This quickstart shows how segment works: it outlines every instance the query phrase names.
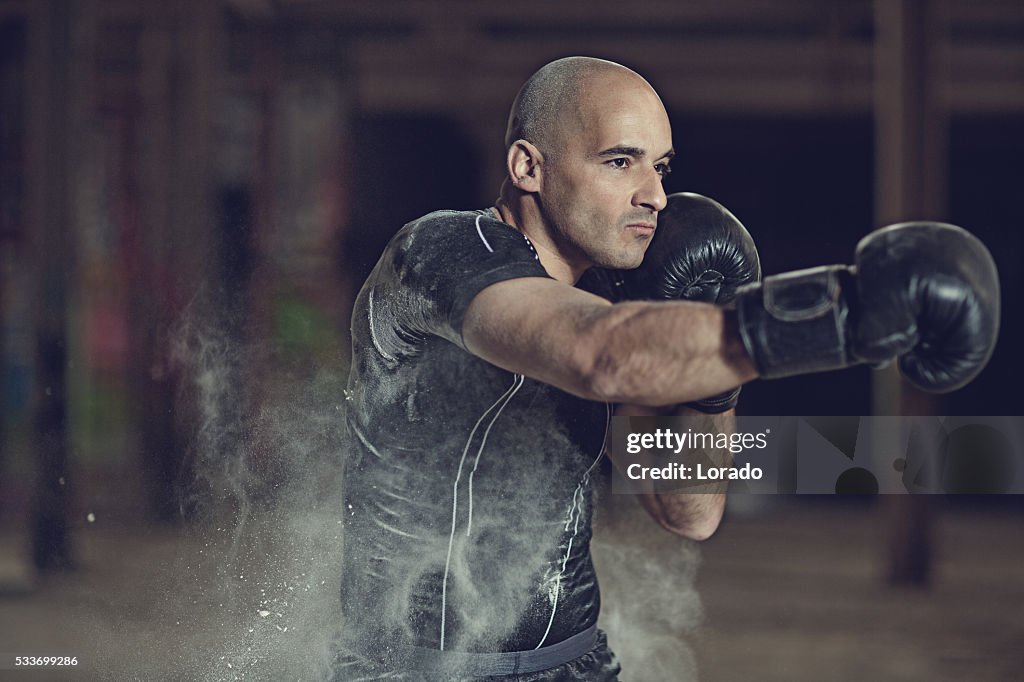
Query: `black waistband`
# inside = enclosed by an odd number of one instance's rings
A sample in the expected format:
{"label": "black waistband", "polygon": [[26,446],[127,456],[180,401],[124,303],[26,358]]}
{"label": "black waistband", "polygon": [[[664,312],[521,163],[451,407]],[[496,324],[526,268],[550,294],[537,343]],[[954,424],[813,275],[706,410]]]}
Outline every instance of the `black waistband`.
{"label": "black waistband", "polygon": [[[556,644],[532,650],[510,652],[478,653],[431,649],[422,647],[398,647],[386,646],[388,663],[399,666],[403,670],[448,675],[458,675],[472,677],[481,677],[536,672],[553,668],[582,656],[593,649],[597,641],[597,628],[596,624]],[[375,656],[371,654],[369,658],[379,658],[380,652]]]}

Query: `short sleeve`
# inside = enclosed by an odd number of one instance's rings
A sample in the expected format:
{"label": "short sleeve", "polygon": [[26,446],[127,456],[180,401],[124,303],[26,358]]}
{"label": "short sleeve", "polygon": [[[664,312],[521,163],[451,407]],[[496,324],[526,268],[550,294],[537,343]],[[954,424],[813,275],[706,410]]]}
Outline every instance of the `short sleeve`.
{"label": "short sleeve", "polygon": [[463,317],[470,303],[481,290],[496,282],[523,277],[548,277],[528,239],[515,229],[483,212],[464,212],[445,211],[430,214],[405,226],[390,243],[367,283],[372,333],[379,342],[389,341],[393,353],[414,352],[416,341],[426,335],[438,335],[463,347],[462,334]]}

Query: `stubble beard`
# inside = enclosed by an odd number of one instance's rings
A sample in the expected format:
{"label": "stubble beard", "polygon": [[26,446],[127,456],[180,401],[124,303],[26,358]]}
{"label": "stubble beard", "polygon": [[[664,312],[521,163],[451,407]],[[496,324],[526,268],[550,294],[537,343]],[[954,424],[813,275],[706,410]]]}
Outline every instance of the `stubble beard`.
{"label": "stubble beard", "polygon": [[598,267],[613,269],[634,269],[641,264],[650,238],[635,236],[625,245],[621,245],[621,239],[626,226],[614,223],[594,229],[587,229],[596,223],[585,218],[577,224],[580,230],[565,229],[573,224],[552,225],[560,249],[566,257]]}
{"label": "stubble beard", "polygon": [[632,243],[636,244],[636,249],[620,245],[627,224],[635,220],[651,221],[650,215],[624,215],[614,222],[606,223],[589,215],[578,216],[571,211],[562,212],[562,208],[568,203],[556,196],[550,201],[538,201],[538,209],[550,237],[555,243],[563,258],[571,262],[613,269],[633,269],[640,265],[651,237],[634,236]]}

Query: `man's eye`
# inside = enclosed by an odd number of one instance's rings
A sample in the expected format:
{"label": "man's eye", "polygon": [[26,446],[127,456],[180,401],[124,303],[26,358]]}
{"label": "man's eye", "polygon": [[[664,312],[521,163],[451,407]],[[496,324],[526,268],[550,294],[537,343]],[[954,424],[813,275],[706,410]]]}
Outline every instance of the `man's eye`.
{"label": "man's eye", "polygon": [[612,158],[609,162],[614,168],[624,169],[629,167],[629,159],[624,157],[620,157],[616,158]]}
{"label": "man's eye", "polygon": [[672,170],[668,164],[656,164],[655,167],[656,172],[663,178],[671,174]]}

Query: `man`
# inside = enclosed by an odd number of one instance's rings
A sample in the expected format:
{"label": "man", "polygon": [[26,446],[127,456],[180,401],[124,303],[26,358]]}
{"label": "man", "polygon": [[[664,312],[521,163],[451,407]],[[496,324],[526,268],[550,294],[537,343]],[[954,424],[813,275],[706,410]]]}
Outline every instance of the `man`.
{"label": "man", "polygon": [[[855,270],[824,269],[743,290],[737,312],[693,301],[615,303],[572,286],[591,267],[628,271],[641,265],[667,201],[662,185],[674,153],[668,116],[657,94],[643,78],[620,64],[575,56],[550,63],[531,77],[514,102],[507,129],[506,179],[495,207],[475,212],[440,211],[408,224],[392,241],[359,295],[353,317],[353,359],[345,420],[353,443],[346,459],[342,589],[343,639],[335,679],[453,680],[457,679],[616,680],[619,666],[596,625],[600,596],[589,552],[592,476],[602,455],[613,403],[625,413],[656,413],[725,393],[729,398],[697,404],[718,412],[732,407],[735,387],[756,377],[817,371],[909,354],[919,336],[892,312],[870,339],[848,330],[856,302]],[[650,495],[644,504],[662,527],[699,540],[713,533],[723,513],[723,495]],[[888,295],[900,297],[903,264],[879,269]],[[986,325],[991,315],[950,322],[962,337]],[[780,301],[788,314],[774,315]]]}

